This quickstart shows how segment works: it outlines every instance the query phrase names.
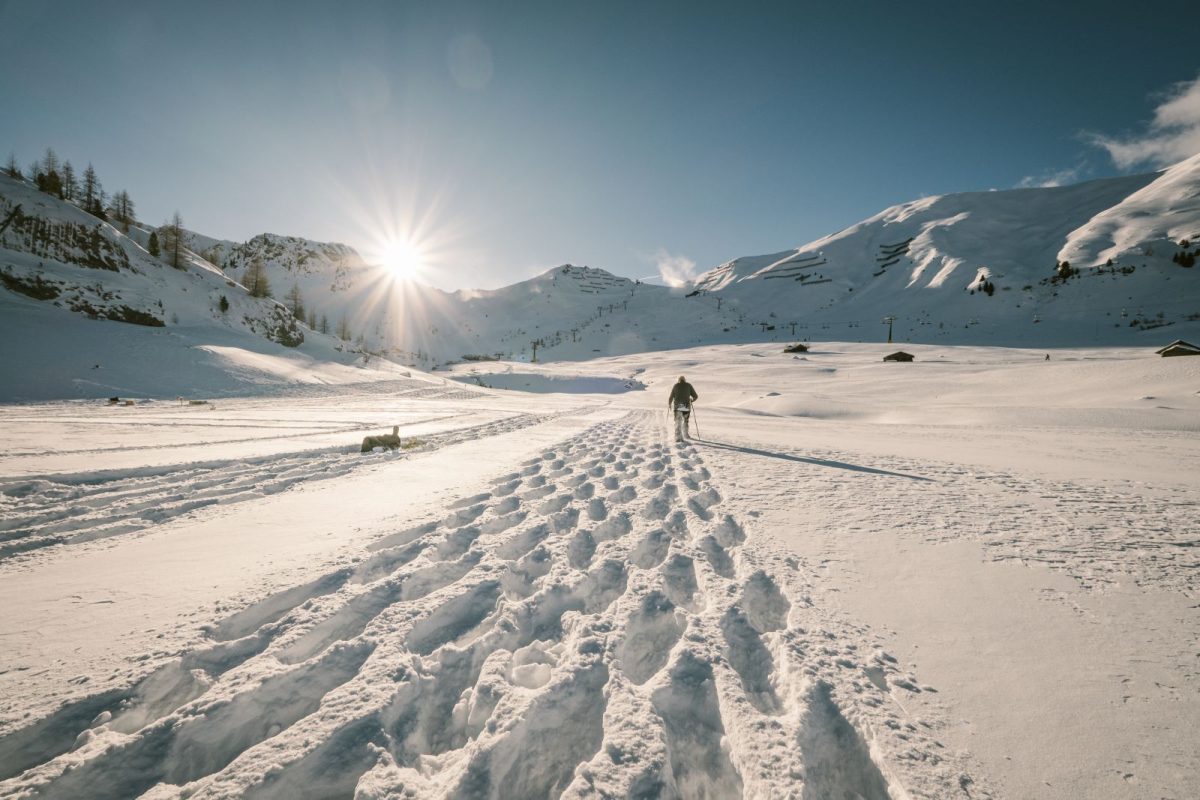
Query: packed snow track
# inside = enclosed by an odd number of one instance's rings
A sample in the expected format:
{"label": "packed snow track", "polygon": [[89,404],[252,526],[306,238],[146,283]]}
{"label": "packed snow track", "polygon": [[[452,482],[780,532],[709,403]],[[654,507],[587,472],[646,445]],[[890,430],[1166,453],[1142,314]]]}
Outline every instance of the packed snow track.
{"label": "packed snow track", "polygon": [[[128,687],[83,697],[0,739],[0,796],[45,798],[212,797],[855,797],[883,800],[893,785],[918,796],[954,796],[973,783],[954,755],[943,750],[928,723],[909,718],[892,694],[915,681],[863,631],[814,606],[804,569],[767,545],[746,547],[754,528],[723,510],[723,491],[695,444],[668,442],[660,417],[637,411],[574,435],[493,480],[487,490],[448,505],[435,519],[382,536],[352,565],[265,597],[208,627],[208,643],[158,666]],[[880,762],[879,748],[903,756]]]}

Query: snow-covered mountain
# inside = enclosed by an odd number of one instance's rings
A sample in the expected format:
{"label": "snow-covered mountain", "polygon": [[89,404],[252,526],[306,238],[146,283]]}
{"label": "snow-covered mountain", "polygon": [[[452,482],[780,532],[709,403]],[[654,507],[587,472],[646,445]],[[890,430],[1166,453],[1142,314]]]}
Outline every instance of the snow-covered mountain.
{"label": "snow-covered mountain", "polygon": [[[500,359],[574,360],[717,343],[779,340],[884,341],[890,316],[896,342],[1035,346],[1159,345],[1171,339],[1200,337],[1200,271],[1191,268],[1200,240],[1200,159],[1198,155],[1161,172],[1091,181],[1073,186],[964,193],[924,198],[888,208],[856,225],[791,250],[730,260],[679,290],[635,281],[594,268],[564,265],[499,290],[447,292],[394,278],[347,246],[263,233],[242,244],[188,231],[185,270],[174,270],[147,252],[151,230],[133,225],[126,233],[22,182],[0,177],[0,271],[5,288],[0,303],[43,309],[47,315],[25,317],[18,337],[60,320],[64,311],[145,325],[242,333],[291,345],[303,339],[317,357],[346,361],[354,350],[423,369],[461,360]],[[275,299],[253,297],[245,286],[259,267]],[[299,322],[290,313],[297,300],[304,309]]]}
{"label": "snow-covered mountain", "polygon": [[893,207],[844,230],[792,250],[731,260],[699,277],[693,288],[708,298],[725,297],[755,321],[796,322],[805,336],[869,340],[878,337],[883,316],[893,316],[900,341],[1051,345],[1150,341],[1138,333],[1164,325],[1195,332],[1200,314],[1200,273],[1185,267],[1200,235],[1200,154],[1163,172],[1091,181],[1072,186],[954,194],[920,199]]}
{"label": "snow-covered mountain", "polygon": [[360,266],[345,288],[335,285],[333,263],[310,254],[307,262],[325,265],[317,275],[305,271],[300,256],[316,247],[308,242],[286,259],[271,261],[274,287],[303,282],[306,301],[347,315],[354,336],[401,361],[427,367],[451,361],[489,357],[531,359],[536,341],[539,358],[571,360],[714,343],[799,339],[885,341],[890,316],[896,342],[1016,345],[1037,347],[1144,344],[1200,335],[1200,272],[1188,267],[1200,237],[1200,159],[1199,155],[1161,172],[1091,181],[1072,186],[964,193],[925,198],[895,206],[844,230],[788,251],[738,258],[714,268],[681,290],[645,284],[592,268],[564,265],[500,290],[445,293],[425,286],[394,283],[350,254],[345,258]]}

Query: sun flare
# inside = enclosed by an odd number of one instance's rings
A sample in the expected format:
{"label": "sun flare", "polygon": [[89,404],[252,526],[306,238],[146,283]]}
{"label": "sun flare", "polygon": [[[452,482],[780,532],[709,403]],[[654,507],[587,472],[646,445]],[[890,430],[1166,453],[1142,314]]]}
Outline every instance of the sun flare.
{"label": "sun flare", "polygon": [[424,256],[420,249],[413,242],[403,239],[396,239],[386,245],[381,254],[381,261],[393,276],[400,279],[414,279],[418,276],[423,266]]}

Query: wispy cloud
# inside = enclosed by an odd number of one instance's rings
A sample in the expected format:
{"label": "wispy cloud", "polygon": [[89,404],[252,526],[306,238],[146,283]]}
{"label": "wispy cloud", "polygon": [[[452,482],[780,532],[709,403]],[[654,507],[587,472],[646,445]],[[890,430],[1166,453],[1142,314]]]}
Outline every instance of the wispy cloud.
{"label": "wispy cloud", "polygon": [[1078,180],[1082,171],[1082,165],[1070,168],[1025,176],[1017,184],[1017,188],[1037,188],[1056,187],[1071,184]]}
{"label": "wispy cloud", "polygon": [[682,255],[672,255],[662,248],[660,248],[653,254],[652,259],[657,267],[659,276],[666,285],[676,287],[683,285],[697,276],[697,266],[695,261]]}
{"label": "wispy cloud", "polygon": [[1083,136],[1089,143],[1106,150],[1117,167],[1125,169],[1140,165],[1167,166],[1200,152],[1200,75],[1193,80],[1177,83],[1164,92],[1151,120],[1143,132],[1124,136],[1113,136],[1087,131]]}

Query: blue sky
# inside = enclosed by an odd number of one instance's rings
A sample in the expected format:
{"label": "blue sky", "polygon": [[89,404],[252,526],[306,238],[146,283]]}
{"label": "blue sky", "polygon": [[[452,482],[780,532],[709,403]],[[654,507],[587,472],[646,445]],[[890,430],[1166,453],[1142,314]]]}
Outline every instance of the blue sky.
{"label": "blue sky", "polygon": [[370,252],[390,235],[415,237],[431,263],[425,279],[444,288],[501,286],[567,261],[635,277],[652,275],[661,261],[704,270],[732,257],[786,249],[844,227],[893,204],[924,195],[1079,180],[1158,167],[1195,143],[1200,57],[1192,34],[1175,33],[1195,17],[1187,3],[1088,4],[1086,11],[1040,3],[452,3],[68,3],[0,1],[0,149],[27,165],[49,145],[80,167],[91,161],[108,190],[128,189],[143,220],[159,224],[178,208],[190,229],[238,241],[263,231],[342,241]]}

